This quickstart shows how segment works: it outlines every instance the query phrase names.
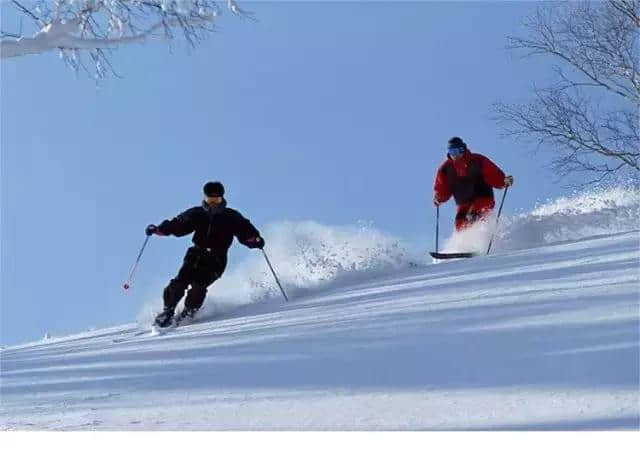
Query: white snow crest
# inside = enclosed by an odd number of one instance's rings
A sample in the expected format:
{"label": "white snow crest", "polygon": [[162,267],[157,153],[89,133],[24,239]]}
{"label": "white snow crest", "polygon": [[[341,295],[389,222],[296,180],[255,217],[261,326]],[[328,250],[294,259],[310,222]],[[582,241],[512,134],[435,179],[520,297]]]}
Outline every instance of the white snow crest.
{"label": "white snow crest", "polygon": [[631,183],[626,186],[599,187],[576,193],[568,197],[563,197],[537,205],[531,212],[518,214],[501,219],[496,242],[496,250],[513,250],[533,247],[557,242],[577,240],[598,235],[622,233],[640,229],[640,186]]}
{"label": "white snow crest", "polygon": [[[503,251],[523,249],[559,242],[576,240],[599,235],[621,233],[640,229],[640,188],[632,180],[629,184],[604,187],[596,187],[552,200],[537,204],[531,211],[510,216],[503,213],[499,221],[491,251]],[[484,222],[479,222],[461,232],[455,232],[445,242],[442,252],[465,252],[486,253],[492,233],[496,230],[496,215]]]}

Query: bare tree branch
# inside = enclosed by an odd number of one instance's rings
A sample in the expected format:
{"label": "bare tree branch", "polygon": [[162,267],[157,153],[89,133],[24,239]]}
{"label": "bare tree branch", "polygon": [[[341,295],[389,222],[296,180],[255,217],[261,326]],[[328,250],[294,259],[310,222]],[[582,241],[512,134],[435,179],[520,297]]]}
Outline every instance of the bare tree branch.
{"label": "bare tree branch", "polygon": [[16,7],[18,9],[28,16],[32,18],[38,25],[44,25],[43,21],[31,11],[16,0],[12,0],[12,2]]}
{"label": "bare tree branch", "polygon": [[503,127],[504,134],[537,142],[538,148],[549,149],[553,154],[551,168],[562,177],[578,173],[593,173],[597,181],[625,172],[640,172],[640,138],[639,134],[640,114],[640,75],[638,71],[638,35],[640,28],[640,0],[608,0],[605,4],[586,1],[543,5],[525,23],[529,37],[509,37],[508,48],[524,52],[525,57],[548,56],[556,59],[562,64],[553,68],[558,81],[547,89],[534,89],[534,99],[527,104],[508,104],[501,101],[495,105],[496,119]]}
{"label": "bare tree branch", "polygon": [[636,27],[640,27],[640,13],[638,10],[637,3],[633,0],[607,0],[611,7],[617,10],[622,14],[635,23]]}
{"label": "bare tree branch", "polygon": [[1,31],[0,29],[0,38],[6,38],[4,37],[13,38],[20,38],[20,36],[21,35],[12,33]]}
{"label": "bare tree branch", "polygon": [[[636,101],[640,100],[640,78],[636,69],[638,60],[637,39],[638,26],[610,5],[617,3],[613,0],[604,4],[593,4],[587,1],[556,4],[538,8],[537,13],[525,23],[525,28],[529,30],[532,36],[528,38],[516,37],[509,37],[509,49],[527,51],[526,55],[548,55],[559,59],[575,70],[578,76],[584,77],[596,86],[607,89],[621,97],[629,97]],[[639,1],[633,0],[637,11]]]}

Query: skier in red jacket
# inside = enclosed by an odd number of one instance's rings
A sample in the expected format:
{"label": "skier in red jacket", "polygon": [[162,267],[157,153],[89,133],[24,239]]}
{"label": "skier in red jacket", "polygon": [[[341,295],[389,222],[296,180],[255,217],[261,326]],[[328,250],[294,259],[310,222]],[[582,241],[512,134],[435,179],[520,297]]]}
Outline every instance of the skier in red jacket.
{"label": "skier in red jacket", "polygon": [[495,205],[493,188],[501,189],[511,186],[514,181],[512,176],[508,176],[488,158],[482,155],[473,153],[469,150],[465,142],[460,137],[452,137],[448,142],[447,160],[441,164],[436,174],[434,185],[434,204],[438,206],[447,201],[453,196],[457,205],[457,212],[455,220],[456,231],[459,231],[488,216],[491,212]]}

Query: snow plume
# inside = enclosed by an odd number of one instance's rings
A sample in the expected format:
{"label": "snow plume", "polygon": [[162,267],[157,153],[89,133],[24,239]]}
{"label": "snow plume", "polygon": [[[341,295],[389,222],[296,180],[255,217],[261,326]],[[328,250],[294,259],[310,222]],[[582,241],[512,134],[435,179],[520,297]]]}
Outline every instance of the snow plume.
{"label": "snow plume", "polygon": [[494,230],[495,224],[495,218],[491,218],[485,221],[481,221],[477,222],[470,227],[460,232],[454,232],[451,237],[446,240],[444,247],[439,251],[444,253],[455,252],[464,252],[485,253],[488,247],[492,231]]}
{"label": "snow plume", "polygon": [[[406,247],[397,239],[383,233],[368,225],[337,227],[323,225],[310,221],[304,222],[285,222],[272,225],[263,233],[268,240],[266,251],[288,296],[300,295],[310,290],[359,278],[363,274],[368,276],[408,266],[410,259]],[[224,306],[235,306],[270,298],[282,298],[280,291],[261,253],[255,253],[238,266],[229,270],[216,286],[214,298],[218,309]]]}
{"label": "snow plume", "polygon": [[[266,252],[288,296],[295,297],[318,288],[324,288],[382,274],[387,271],[404,268],[417,261],[409,255],[408,248],[397,239],[366,224],[340,227],[323,225],[312,221],[299,222],[284,222],[270,225],[263,233],[267,241]],[[207,316],[232,310],[240,306],[270,299],[281,299],[282,295],[261,253],[256,251],[238,265],[229,267],[223,277],[211,286],[201,315]],[[143,323],[150,322],[152,313],[160,310],[161,306],[157,301],[145,307],[138,320]]]}
{"label": "snow plume", "polygon": [[[576,240],[598,235],[626,232],[640,229],[640,187],[632,182],[626,185],[593,188],[553,200],[539,203],[529,212],[511,215],[502,215],[492,248],[495,252],[529,248],[558,242]],[[447,240],[444,250],[448,252],[467,251],[485,253],[491,236],[495,228],[495,216],[460,233],[455,233]]]}

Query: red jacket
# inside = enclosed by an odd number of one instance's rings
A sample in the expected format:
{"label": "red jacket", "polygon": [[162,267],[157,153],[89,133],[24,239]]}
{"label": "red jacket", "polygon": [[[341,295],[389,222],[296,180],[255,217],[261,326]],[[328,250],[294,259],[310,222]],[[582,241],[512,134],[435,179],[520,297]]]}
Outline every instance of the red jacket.
{"label": "red jacket", "polygon": [[434,193],[439,202],[446,202],[453,196],[458,206],[467,205],[480,198],[489,198],[493,201],[493,188],[504,188],[505,173],[489,159],[482,155],[473,153],[467,150],[460,159],[455,161],[449,157],[442,163],[437,172],[434,184]]}

